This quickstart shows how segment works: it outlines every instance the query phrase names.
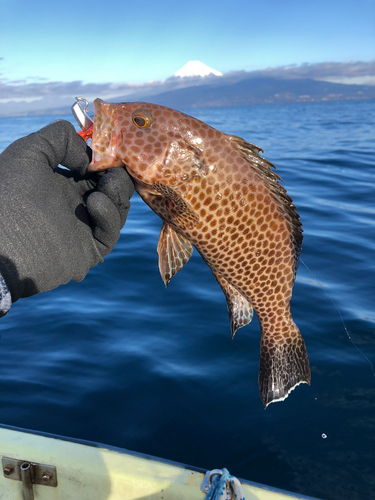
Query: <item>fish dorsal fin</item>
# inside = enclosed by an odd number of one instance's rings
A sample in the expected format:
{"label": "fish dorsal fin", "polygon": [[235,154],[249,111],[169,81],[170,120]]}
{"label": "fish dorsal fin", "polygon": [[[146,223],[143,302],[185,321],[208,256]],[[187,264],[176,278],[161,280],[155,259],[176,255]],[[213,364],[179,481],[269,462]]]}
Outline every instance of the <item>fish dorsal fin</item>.
{"label": "fish dorsal fin", "polygon": [[190,205],[174,190],[170,187],[161,183],[156,182],[152,185],[155,191],[164,197],[164,213],[162,217],[176,226],[181,229],[191,229],[196,226],[199,221],[199,217]]}
{"label": "fish dorsal fin", "polygon": [[176,232],[170,225],[165,222],[163,222],[162,228],[159,236],[159,240],[157,250],[159,257],[159,268],[161,276],[166,286],[174,275],[178,273],[189,260],[193,252],[193,248],[190,242],[185,238]]}
{"label": "fish dorsal fin", "polygon": [[248,162],[250,167],[254,170],[265,183],[274,199],[278,205],[280,210],[288,224],[292,237],[292,241],[294,261],[294,278],[295,278],[299,262],[299,258],[301,251],[303,236],[302,223],[291,198],[287,193],[285,188],[280,184],[281,178],[272,170],[276,167],[264,158],[260,156],[259,152],[263,152],[263,150],[239,137],[235,136],[228,136],[230,140],[242,157]]}
{"label": "fish dorsal fin", "polygon": [[251,303],[232,285],[220,274],[212,270],[215,278],[221,287],[226,297],[232,337],[233,339],[237,330],[251,322],[253,315],[253,308]]}

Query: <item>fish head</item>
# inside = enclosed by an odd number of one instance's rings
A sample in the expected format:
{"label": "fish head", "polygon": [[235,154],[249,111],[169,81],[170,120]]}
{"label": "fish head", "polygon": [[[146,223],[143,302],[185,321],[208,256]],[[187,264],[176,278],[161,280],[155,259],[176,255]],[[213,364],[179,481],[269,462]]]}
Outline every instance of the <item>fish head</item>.
{"label": "fish head", "polygon": [[107,169],[112,167],[125,166],[137,186],[150,192],[155,183],[175,188],[197,177],[201,177],[207,173],[204,163],[202,142],[199,131],[201,122],[180,112],[158,105],[138,102],[120,103],[107,103],[97,98],[94,102],[95,111],[93,133],[91,147],[93,151],[93,159],[89,167],[89,171],[98,171]]}

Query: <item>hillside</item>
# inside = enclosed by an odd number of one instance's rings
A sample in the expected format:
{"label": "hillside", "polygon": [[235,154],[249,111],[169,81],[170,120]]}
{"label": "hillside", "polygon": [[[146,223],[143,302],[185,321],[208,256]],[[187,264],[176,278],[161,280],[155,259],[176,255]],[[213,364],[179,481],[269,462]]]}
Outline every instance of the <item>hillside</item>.
{"label": "hillside", "polygon": [[142,95],[134,94],[117,98],[119,101],[124,100],[129,101],[141,98],[147,102],[153,102],[171,107],[182,108],[207,107],[242,106],[261,104],[269,104],[295,102],[312,102],[375,99],[375,86],[347,85],[307,79],[287,79],[260,77],[258,78],[248,78],[235,82],[228,82],[226,78],[218,79],[209,84],[193,85],[155,94]]}

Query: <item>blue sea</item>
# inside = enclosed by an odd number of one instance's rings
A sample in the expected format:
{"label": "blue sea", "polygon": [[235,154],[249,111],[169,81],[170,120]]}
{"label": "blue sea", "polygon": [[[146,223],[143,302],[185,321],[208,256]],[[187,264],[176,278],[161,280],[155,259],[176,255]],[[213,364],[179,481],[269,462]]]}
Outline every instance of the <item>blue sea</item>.
{"label": "blue sea", "polygon": [[[312,369],[312,384],[298,386],[284,402],[272,404],[264,411],[257,389],[260,329],[256,317],[231,340],[225,298],[219,286],[197,252],[166,289],[159,275],[156,249],[161,221],[135,193],[126,225],[113,252],[80,283],[73,282],[50,292],[18,301],[0,322],[0,423],[104,443],[208,469],[225,467],[239,477],[327,500],[370,500],[375,496],[375,101],[355,101],[184,110],[222,131],[242,137],[264,149],[264,156],[274,164],[299,212],[304,230],[303,248],[292,300],[292,314],[305,339]],[[55,116],[1,118],[0,147],[55,120]]]}

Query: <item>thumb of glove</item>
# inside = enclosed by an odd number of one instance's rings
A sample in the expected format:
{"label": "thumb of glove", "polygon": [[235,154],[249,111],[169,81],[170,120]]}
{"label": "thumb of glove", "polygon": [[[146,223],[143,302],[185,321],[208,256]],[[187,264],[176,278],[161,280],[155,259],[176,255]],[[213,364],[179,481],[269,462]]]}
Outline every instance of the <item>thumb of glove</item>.
{"label": "thumb of glove", "polygon": [[92,229],[92,233],[98,250],[102,258],[109,253],[114,247],[119,238],[122,226],[120,214],[118,210],[110,198],[100,191],[95,191],[88,196],[86,203],[87,210],[89,215]]}
{"label": "thumb of glove", "polygon": [[90,219],[94,239],[102,258],[111,251],[115,245],[119,237],[121,229],[125,223],[130,207],[130,199],[134,192],[134,187],[133,182],[124,168],[112,168],[102,174],[96,190],[89,195],[86,201],[86,204]]}

